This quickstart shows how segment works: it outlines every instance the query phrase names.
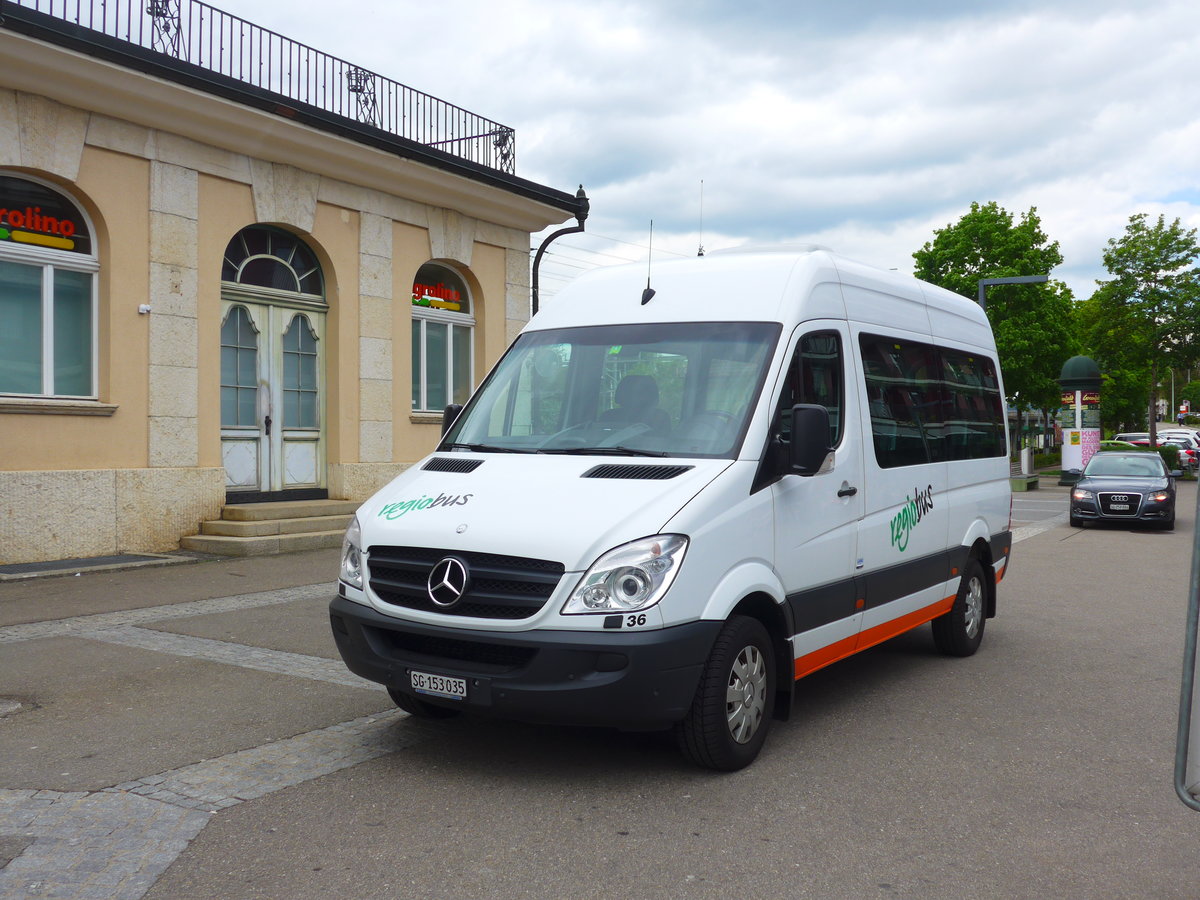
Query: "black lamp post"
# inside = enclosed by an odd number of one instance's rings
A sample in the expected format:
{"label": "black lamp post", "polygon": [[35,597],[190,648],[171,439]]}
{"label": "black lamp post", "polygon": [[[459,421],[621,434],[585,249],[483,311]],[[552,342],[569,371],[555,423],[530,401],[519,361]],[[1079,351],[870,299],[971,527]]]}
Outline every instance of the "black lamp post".
{"label": "black lamp post", "polygon": [[535,256],[532,271],[531,285],[532,315],[536,315],[539,308],[539,271],[542,258],[549,244],[560,237],[569,234],[583,232],[590,208],[590,203],[581,184],[576,194],[577,204],[577,210],[576,214],[577,226],[564,228],[556,231],[543,240]]}
{"label": "black lamp post", "polygon": [[1046,283],[1050,278],[1046,275],[1034,275],[1032,276],[1020,276],[996,278],[980,279],[978,283],[978,302],[981,308],[986,311],[986,288],[993,285],[1014,284],[1029,284]]}

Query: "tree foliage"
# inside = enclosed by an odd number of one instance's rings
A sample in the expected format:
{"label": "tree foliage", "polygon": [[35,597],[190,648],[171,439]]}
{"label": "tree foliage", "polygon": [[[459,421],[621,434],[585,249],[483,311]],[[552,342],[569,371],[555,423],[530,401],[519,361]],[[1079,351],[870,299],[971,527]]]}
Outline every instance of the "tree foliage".
{"label": "tree foliage", "polygon": [[[1153,434],[1159,381],[1168,368],[1186,368],[1200,359],[1200,321],[1200,271],[1195,266],[1200,250],[1195,229],[1185,230],[1178,219],[1168,225],[1162,215],[1151,225],[1144,213],[1131,216],[1122,237],[1109,240],[1103,259],[1111,279],[1098,282],[1098,289],[1080,311],[1088,348],[1105,373],[1123,372],[1130,381],[1140,376],[1142,405],[1139,413],[1123,412],[1121,421],[1129,425],[1148,419]],[[1102,396],[1102,407],[1110,406],[1110,396]]]}
{"label": "tree foliage", "polygon": [[[1073,296],[1064,283],[1051,281],[1046,284],[990,286],[986,292],[986,310],[994,332],[1009,401],[1020,408],[1053,409],[1060,405],[1060,390],[1057,380],[1064,362],[1077,352],[1078,343],[1073,326]],[[934,238],[914,254],[916,276],[976,301],[980,279],[1050,274],[1062,261],[1058,241],[1049,241],[1034,207],[1017,219],[994,201],[984,204],[975,203],[957,222],[935,232]]]}

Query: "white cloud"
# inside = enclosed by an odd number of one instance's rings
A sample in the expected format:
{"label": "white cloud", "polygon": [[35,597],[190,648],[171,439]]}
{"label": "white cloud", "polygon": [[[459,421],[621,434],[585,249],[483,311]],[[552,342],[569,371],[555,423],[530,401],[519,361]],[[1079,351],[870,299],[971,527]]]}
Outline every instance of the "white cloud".
{"label": "white cloud", "polygon": [[223,2],[227,10],[517,129],[518,175],[570,191],[582,181],[592,200],[591,236],[570,237],[575,269],[557,252],[546,265],[545,289],[594,263],[642,255],[650,219],[662,252],[694,253],[700,238],[700,181],[704,180],[704,243],[709,249],[747,242],[813,240],[887,267],[911,268],[911,253],[976,201],[995,200],[1016,215],[1036,205],[1050,238],[1060,241],[1066,262],[1058,272],[1081,297],[1091,292],[1105,243],[1138,211],[1200,224],[1200,100],[1200,7],[1190,0],[1146,0],[1135,8],[1118,0],[975,0],[796,2],[696,0],[636,4],[622,0],[457,0],[420,6],[380,4],[331,21],[326,7],[269,0]]}

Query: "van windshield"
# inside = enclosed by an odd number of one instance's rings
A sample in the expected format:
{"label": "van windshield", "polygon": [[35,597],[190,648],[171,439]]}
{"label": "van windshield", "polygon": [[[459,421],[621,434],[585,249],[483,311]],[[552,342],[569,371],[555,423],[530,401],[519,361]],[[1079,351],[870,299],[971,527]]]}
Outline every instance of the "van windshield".
{"label": "van windshield", "polygon": [[447,433],[439,449],[470,449],[485,452],[527,452],[676,457],[735,457],[741,444],[782,327],[776,323],[666,323],[662,324],[583,327],[524,333],[506,354]]}

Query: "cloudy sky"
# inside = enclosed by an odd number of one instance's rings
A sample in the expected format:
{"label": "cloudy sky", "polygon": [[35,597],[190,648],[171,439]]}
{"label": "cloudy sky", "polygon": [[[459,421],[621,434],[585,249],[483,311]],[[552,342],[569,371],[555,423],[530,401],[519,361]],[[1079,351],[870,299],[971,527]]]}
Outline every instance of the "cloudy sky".
{"label": "cloudy sky", "polygon": [[1060,242],[1066,263],[1053,274],[1085,298],[1103,276],[1101,251],[1137,211],[1200,226],[1200,4],[1193,0],[768,0],[448,0],[420,3],[374,0],[342,5],[299,0],[213,0],[221,8],[516,129],[518,175],[570,192],[582,183],[593,203],[587,233],[556,241],[542,268],[543,298],[592,266],[644,258],[651,219],[656,259],[753,243],[815,242],[883,267],[911,271],[913,252],[977,201],[996,201],[1015,214],[1036,206],[1048,236]]}

